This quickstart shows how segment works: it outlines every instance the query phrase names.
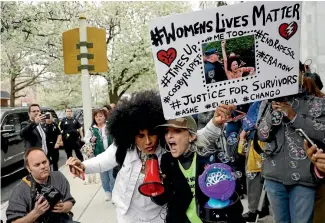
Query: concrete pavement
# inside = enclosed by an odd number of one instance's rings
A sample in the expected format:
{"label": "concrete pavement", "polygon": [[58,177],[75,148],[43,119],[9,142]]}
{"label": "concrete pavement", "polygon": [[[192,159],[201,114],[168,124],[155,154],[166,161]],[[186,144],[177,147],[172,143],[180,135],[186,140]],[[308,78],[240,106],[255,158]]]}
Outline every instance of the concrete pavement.
{"label": "concrete pavement", "polygon": [[[68,172],[68,168],[66,166],[62,166],[59,170],[65,175],[68,180],[70,184],[71,192],[72,196],[75,198],[76,202],[72,210],[74,214],[74,220],[84,223],[116,223],[115,208],[111,201],[105,201],[105,194],[101,186],[100,181],[96,184],[84,185],[82,179],[73,178],[71,174]],[[1,219],[5,221],[5,211],[7,207],[7,201],[1,205]],[[261,223],[272,223],[272,219],[270,216],[259,221]],[[247,210],[247,197],[242,201],[245,209],[245,213]]]}

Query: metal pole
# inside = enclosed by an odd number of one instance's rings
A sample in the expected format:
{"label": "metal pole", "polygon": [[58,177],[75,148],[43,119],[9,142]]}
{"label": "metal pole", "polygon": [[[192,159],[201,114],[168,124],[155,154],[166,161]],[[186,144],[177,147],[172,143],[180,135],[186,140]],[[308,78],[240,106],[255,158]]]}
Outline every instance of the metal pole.
{"label": "metal pole", "polygon": [[[92,119],[92,105],[91,98],[90,83],[90,79],[89,75],[88,68],[83,68],[85,69],[81,69],[82,81],[82,93],[83,107],[84,123],[84,127],[85,131],[90,128]],[[79,19],[80,25],[79,29],[80,43],[85,42],[87,42],[87,32],[86,17],[84,16],[80,16]],[[80,46],[80,54],[87,54],[88,50],[87,46]],[[88,58],[83,58],[82,56],[81,61],[81,66],[86,65],[87,67],[88,63]]]}

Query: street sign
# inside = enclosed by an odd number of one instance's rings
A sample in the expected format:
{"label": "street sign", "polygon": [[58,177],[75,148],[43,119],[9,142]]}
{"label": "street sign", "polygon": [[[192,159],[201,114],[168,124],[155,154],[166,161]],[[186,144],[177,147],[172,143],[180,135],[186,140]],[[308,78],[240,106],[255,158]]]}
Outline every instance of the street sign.
{"label": "street sign", "polygon": [[[105,29],[101,29],[94,27],[87,27],[87,42],[80,43],[79,32],[79,28],[72,29],[67,31],[63,33],[63,46],[64,66],[64,70],[65,74],[80,74],[82,69],[83,69],[85,65],[81,66],[81,58],[88,58],[88,65],[86,65],[90,73],[104,72],[108,72],[107,51],[106,38],[106,34]],[[80,46],[87,46],[88,50],[88,54],[80,54]]]}

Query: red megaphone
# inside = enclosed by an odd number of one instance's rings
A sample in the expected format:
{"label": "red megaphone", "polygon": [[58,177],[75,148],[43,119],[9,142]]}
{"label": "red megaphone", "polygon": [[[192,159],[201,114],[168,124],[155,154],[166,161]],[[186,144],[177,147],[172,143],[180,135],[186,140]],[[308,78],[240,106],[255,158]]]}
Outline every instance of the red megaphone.
{"label": "red megaphone", "polygon": [[159,167],[158,159],[156,155],[154,154],[149,154],[145,164],[145,176],[144,181],[138,188],[140,193],[145,196],[152,197],[158,196],[164,192],[164,187],[162,183],[160,178]]}

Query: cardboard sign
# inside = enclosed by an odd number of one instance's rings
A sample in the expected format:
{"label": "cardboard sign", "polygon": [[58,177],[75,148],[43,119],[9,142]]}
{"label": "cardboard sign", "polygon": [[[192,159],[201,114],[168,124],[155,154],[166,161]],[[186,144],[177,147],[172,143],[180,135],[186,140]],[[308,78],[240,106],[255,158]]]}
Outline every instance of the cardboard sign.
{"label": "cardboard sign", "polygon": [[299,84],[300,26],[302,3],[298,2],[250,2],[245,3],[165,17],[156,19],[149,24],[152,47],[164,112],[166,119],[170,119],[213,110],[221,103],[228,104],[245,104],[251,102],[284,96],[298,93]]}

